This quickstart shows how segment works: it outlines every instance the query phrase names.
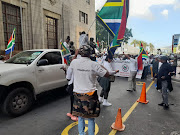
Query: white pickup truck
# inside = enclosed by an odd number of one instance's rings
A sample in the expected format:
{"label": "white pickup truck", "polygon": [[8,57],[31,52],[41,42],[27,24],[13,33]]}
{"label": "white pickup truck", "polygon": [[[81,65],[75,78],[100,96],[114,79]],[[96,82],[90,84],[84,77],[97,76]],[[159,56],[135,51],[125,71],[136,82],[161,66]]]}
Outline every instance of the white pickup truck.
{"label": "white pickup truck", "polygon": [[17,116],[21,115],[25,113],[30,109],[32,105],[34,100],[36,100],[36,96],[41,93],[47,91],[67,85],[67,81],[65,77],[65,73],[63,69],[61,69],[67,65],[65,64],[64,63],[64,59],[60,50],[56,49],[41,49],[37,50],[30,50],[21,52],[16,55],[2,64],[0,64],[0,104],[2,109],[5,113],[13,116]]}

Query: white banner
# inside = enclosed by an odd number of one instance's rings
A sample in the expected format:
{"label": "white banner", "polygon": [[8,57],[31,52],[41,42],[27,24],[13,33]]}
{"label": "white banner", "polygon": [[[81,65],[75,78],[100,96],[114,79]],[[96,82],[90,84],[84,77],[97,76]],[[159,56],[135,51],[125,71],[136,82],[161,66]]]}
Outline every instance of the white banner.
{"label": "white banner", "polygon": [[[130,76],[130,61],[128,60],[120,60],[122,61],[118,60],[120,61],[113,61],[112,64],[113,70],[119,70],[119,73],[116,73],[115,76],[128,77]],[[136,77],[137,78],[141,79],[142,74],[143,70],[139,70]],[[102,63],[101,60],[102,59],[97,59],[97,61],[100,65]]]}

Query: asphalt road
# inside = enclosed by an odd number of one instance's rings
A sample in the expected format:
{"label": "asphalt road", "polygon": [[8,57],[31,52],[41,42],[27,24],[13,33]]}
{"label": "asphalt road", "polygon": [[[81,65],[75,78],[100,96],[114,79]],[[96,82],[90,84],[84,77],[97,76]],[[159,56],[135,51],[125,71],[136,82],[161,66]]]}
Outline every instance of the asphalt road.
{"label": "asphalt road", "polygon": [[[68,95],[61,88],[52,92],[46,93],[40,96],[34,106],[32,111],[22,116],[16,118],[12,118],[4,115],[0,112],[0,135],[61,135],[63,130],[69,125],[73,123],[73,127],[69,129],[69,135],[78,135],[77,129],[77,125],[66,116],[66,114],[70,109],[70,100]],[[169,110],[164,110],[163,107],[156,105],[162,101],[161,94],[155,88],[154,84],[152,85],[147,94],[148,104],[141,104],[139,103],[124,123],[126,127],[125,131],[121,132],[117,132],[116,135],[180,135],[180,97],[179,99],[180,91],[180,83],[173,83],[174,91],[169,94],[169,103],[171,104]],[[118,77],[112,85],[109,97],[109,101],[112,103],[112,107],[107,107],[101,106],[101,112],[100,116],[96,120],[97,127],[99,130],[97,135],[108,135],[112,130],[110,127],[115,120],[117,114],[118,108],[122,108],[122,117],[124,116],[139,97],[141,93],[142,85],[137,85],[137,92],[127,92],[126,89],[128,87],[128,83],[127,78],[122,78]],[[147,79],[146,84],[147,88],[152,81]],[[144,81],[139,80],[143,83]],[[100,93],[100,87],[99,90]]]}

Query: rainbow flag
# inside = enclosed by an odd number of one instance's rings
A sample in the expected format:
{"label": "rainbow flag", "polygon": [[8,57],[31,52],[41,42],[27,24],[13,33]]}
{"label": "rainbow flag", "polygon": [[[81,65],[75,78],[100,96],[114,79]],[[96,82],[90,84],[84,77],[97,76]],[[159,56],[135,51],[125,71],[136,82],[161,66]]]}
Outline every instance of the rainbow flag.
{"label": "rainbow flag", "polygon": [[7,49],[5,50],[5,54],[9,54],[10,53],[14,50],[15,44],[15,27],[13,31],[13,32],[8,42]]}

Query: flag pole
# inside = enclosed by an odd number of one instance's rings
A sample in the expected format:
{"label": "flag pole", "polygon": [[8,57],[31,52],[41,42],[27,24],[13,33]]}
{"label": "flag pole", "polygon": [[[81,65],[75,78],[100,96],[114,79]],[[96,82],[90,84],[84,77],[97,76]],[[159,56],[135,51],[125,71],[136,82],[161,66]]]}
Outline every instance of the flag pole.
{"label": "flag pole", "polygon": [[12,56],[12,48],[11,48],[10,59]]}
{"label": "flag pole", "polygon": [[108,46],[109,44],[109,31],[108,33]]}

